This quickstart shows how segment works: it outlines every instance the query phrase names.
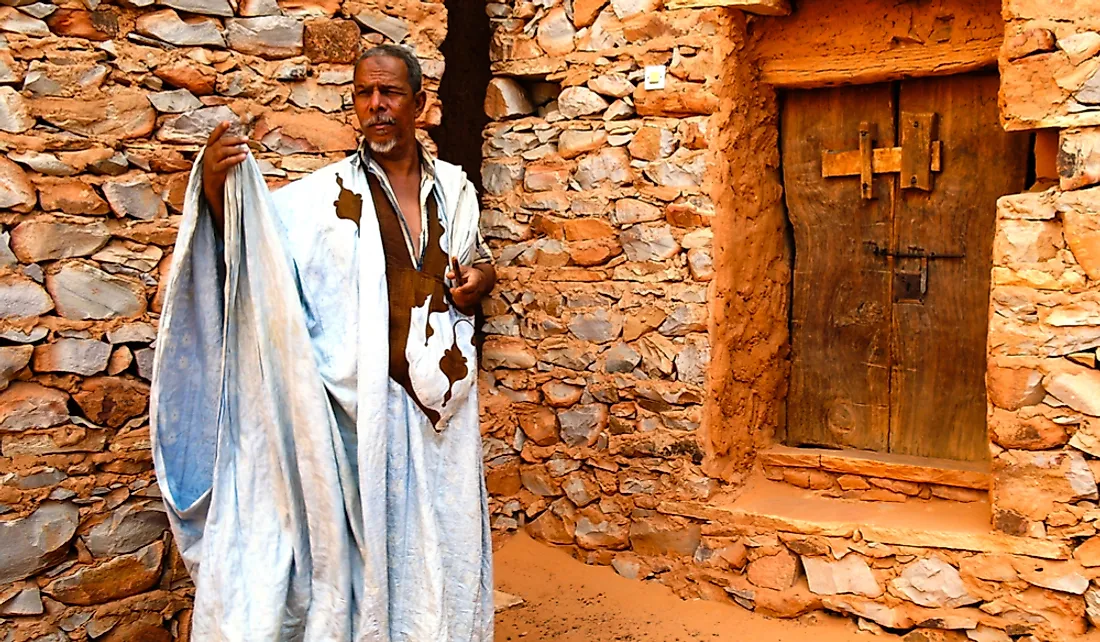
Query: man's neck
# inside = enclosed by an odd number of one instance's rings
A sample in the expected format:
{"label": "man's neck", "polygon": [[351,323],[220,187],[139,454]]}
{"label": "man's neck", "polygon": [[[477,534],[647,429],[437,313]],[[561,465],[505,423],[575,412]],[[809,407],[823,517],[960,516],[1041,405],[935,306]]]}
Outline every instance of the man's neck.
{"label": "man's neck", "polygon": [[382,168],[391,181],[401,178],[414,178],[419,174],[421,162],[418,144],[414,142],[410,145],[400,146],[385,154],[376,153],[372,151],[371,155]]}

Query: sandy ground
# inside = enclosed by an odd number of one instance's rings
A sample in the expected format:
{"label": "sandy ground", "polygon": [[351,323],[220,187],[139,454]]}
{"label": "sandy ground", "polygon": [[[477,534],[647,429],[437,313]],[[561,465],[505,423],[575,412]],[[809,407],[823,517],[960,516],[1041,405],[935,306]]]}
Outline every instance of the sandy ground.
{"label": "sandy ground", "polygon": [[497,614],[496,642],[695,642],[837,642],[857,640],[899,639],[891,635],[874,636],[859,632],[851,620],[825,615],[811,614],[812,624],[796,620],[769,619],[734,606],[699,600],[683,601],[662,585],[624,579],[610,568],[585,565],[561,551],[538,543],[523,535],[517,535],[505,543],[496,553],[496,589],[524,599],[524,604],[501,611]]}

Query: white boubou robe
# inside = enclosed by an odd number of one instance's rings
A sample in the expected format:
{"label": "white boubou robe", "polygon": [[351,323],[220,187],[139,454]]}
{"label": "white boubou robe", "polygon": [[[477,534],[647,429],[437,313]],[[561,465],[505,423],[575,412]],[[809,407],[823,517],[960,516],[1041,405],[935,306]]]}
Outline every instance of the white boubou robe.
{"label": "white boubou robe", "polygon": [[[406,354],[416,395],[443,418],[434,427],[405,391],[388,377],[388,314],[384,256],[363,162],[354,155],[270,194],[251,155],[228,176],[224,243],[215,233],[202,196],[200,156],[192,173],[163,306],[151,397],[153,456],[176,542],[196,584],[192,637],[196,642],[491,642],[492,634],[491,544],[481,455],[472,322],[457,310],[429,313],[429,303],[414,310]],[[459,167],[436,160],[435,173],[445,253],[469,265],[477,238],[477,196]],[[360,227],[336,215],[337,177],[362,200]],[[438,368],[445,349],[457,344],[467,365],[467,376],[452,385]]]}

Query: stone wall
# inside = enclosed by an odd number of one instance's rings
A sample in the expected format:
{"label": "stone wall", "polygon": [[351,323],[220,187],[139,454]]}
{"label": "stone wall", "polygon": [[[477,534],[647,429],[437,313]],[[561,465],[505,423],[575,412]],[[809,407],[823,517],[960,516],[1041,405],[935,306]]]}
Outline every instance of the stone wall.
{"label": "stone wall", "polygon": [[[1096,316],[1099,273],[1097,223],[1100,210],[1100,174],[1096,170],[1098,132],[1088,126],[1100,123],[1100,110],[1088,92],[1095,92],[1100,66],[1100,14],[1083,3],[1035,3],[1013,0],[1005,3],[1006,37],[1001,53],[1002,84],[1001,91],[1002,114],[1007,128],[1058,127],[1040,136],[1058,140],[1054,177],[1041,181],[1028,193],[1001,198],[994,252],[989,350],[989,425],[994,457],[992,494],[995,528],[1006,533],[1060,540],[1075,548],[1074,558],[1089,567],[1099,563],[1091,557],[1097,545],[1097,480],[1100,473],[1099,408],[1100,374],[1097,370],[1096,348],[1100,343],[1100,318]],[[1100,584],[1081,585],[1091,623],[1100,626]]]}
{"label": "stone wall", "polygon": [[1100,78],[1096,75],[1100,62],[1096,56],[1100,46],[1100,16],[1088,0],[1069,0],[1053,3],[1030,0],[1005,0],[1006,35],[1001,53],[1002,89],[1001,104],[1003,121],[1008,129],[1091,126],[1100,124]]}
{"label": "stone wall", "polygon": [[[1089,430],[1099,413],[1095,349],[1100,343],[1088,264],[1097,252],[1090,185],[1100,182],[1100,149],[1087,108],[1047,92],[1055,73],[1033,71],[1039,57],[1072,59],[1082,86],[1100,64],[1100,40],[1086,4],[1006,2],[1003,22],[998,3],[799,3],[791,17],[759,18],[703,5],[744,3],[643,0],[490,3],[495,30],[484,166],[486,233],[500,257],[501,287],[486,308],[483,419],[494,528],[500,533],[519,528],[629,577],[658,580],[685,596],[713,599],[787,618],[822,609],[854,616],[865,629],[915,630],[913,640],[1072,640],[1100,622],[1097,490],[1100,444]],[[873,466],[840,474],[793,463],[766,467],[759,475],[805,488],[806,510],[848,497],[920,515],[977,515],[978,528],[968,531],[935,526],[881,527],[874,520],[788,517],[742,507],[755,490],[738,484],[757,466],[756,451],[780,439],[786,380],[789,263],[779,171],[776,86],[809,87],[968,71],[991,66],[1001,57],[1002,115],[1010,128],[1063,126],[1058,187],[1001,199],[994,252],[989,381],[992,470],[975,483],[956,485],[882,477]],[[669,88],[648,93],[640,85],[644,65],[668,64]],[[1041,135],[1036,162],[1047,163],[1049,133]]]}
{"label": "stone wall", "polygon": [[351,64],[361,46],[392,41],[414,46],[423,63],[431,96],[423,125],[438,123],[440,112],[435,92],[444,67],[438,48],[445,35],[443,2],[304,0],[43,1],[7,0],[0,9],[0,243],[0,640],[56,642],[91,639],[113,642],[187,640],[191,586],[173,546],[154,480],[149,445],[147,394],[160,302],[159,284],[167,270],[190,163],[215,121],[238,118],[258,143],[255,154],[273,185],[345,156],[357,144],[350,103]]}
{"label": "stone wall", "polygon": [[[1100,623],[1097,475],[1100,471],[1098,328],[1100,145],[1086,89],[1100,62],[1100,38],[1085,0],[1049,4],[1006,0],[1003,47],[994,7],[943,0],[916,5],[860,0],[876,21],[851,21],[845,4],[804,2],[790,18],[755,18],[705,0],[543,0],[485,4],[494,27],[484,149],[484,231],[498,258],[501,285],[485,306],[482,421],[493,528],[500,534],[522,529],[629,577],[659,580],[686,596],[705,597],[787,618],[822,609],[854,616],[864,628],[918,629],[915,639],[1070,640]],[[0,15],[0,307],[0,640],[187,640],[191,587],[171,544],[150,468],[146,398],[160,301],[157,287],[168,265],[187,171],[211,124],[230,115],[243,121],[272,185],[291,179],[345,155],[356,143],[348,92],[355,50],[366,43],[398,41],[417,47],[432,95],[423,125],[438,123],[444,11],[440,1],[202,0],[34,3],[5,0]],[[926,514],[991,507],[993,528],[972,533],[778,516],[733,505],[742,482],[783,427],[790,258],[779,174],[776,84],[790,86],[873,81],[915,73],[961,71],[987,65],[1000,49],[1003,117],[1010,128],[1059,127],[1056,182],[1000,200],[993,270],[989,378],[992,493],[987,500],[968,487],[884,478],[871,469],[838,474],[788,463],[767,468],[767,476],[808,488],[807,502],[852,496]],[[866,47],[830,47],[828,65],[812,59],[820,40],[799,41],[795,57],[777,44],[816,26],[850,24]],[[640,86],[644,65],[667,65],[667,89],[648,93]]]}
{"label": "stone wall", "polygon": [[[716,210],[704,176],[714,164],[709,115],[719,107],[715,87],[721,26],[719,10],[662,10],[658,0],[618,0],[602,2],[492,4],[494,71],[485,107],[495,122],[486,129],[484,151],[484,233],[497,249],[501,285],[485,307],[483,424],[494,527],[507,531],[525,525],[543,540],[580,546],[592,561],[610,561],[610,550],[627,548],[642,528],[662,528],[638,515],[654,509],[659,498],[707,498],[717,483],[701,471],[706,448],[701,429],[711,344],[708,338],[708,286],[715,277],[711,223]],[[647,93],[640,85],[646,64],[668,65],[667,90]]]}

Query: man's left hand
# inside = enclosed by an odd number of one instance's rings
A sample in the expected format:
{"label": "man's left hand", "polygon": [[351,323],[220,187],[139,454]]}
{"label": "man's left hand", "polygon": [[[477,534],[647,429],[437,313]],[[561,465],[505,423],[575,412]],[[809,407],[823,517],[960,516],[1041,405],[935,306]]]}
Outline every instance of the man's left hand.
{"label": "man's left hand", "polygon": [[[491,265],[481,264],[473,266],[460,266],[462,286],[452,286],[449,291],[456,308],[465,314],[471,315],[475,312],[482,299],[491,291],[495,283],[495,272]],[[454,283],[455,275],[453,268],[446,275]]]}

